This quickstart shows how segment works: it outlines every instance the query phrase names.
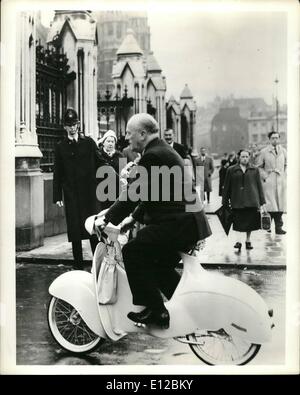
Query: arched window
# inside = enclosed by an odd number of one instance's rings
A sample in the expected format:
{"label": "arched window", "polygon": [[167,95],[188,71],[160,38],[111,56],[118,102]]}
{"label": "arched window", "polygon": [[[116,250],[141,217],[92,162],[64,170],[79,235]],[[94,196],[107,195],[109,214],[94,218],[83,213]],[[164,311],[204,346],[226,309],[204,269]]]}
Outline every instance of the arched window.
{"label": "arched window", "polygon": [[144,85],[142,85],[141,90],[140,106],[142,113],[144,110]]}
{"label": "arched window", "polygon": [[135,106],[134,104],[135,108],[135,113],[139,113],[140,103],[139,104],[140,99],[139,94],[139,86],[137,82],[134,86],[134,94]]}

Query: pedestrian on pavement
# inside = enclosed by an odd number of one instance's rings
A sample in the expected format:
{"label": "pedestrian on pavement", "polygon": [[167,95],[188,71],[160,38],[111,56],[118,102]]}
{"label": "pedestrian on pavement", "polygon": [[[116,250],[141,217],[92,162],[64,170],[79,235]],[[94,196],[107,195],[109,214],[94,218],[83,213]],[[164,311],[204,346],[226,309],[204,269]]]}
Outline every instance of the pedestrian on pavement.
{"label": "pedestrian on pavement", "polygon": [[181,144],[178,143],[174,141],[174,131],[170,128],[164,131],[164,138],[167,143],[184,159],[188,158],[187,157],[187,153],[185,147]]}
{"label": "pedestrian on pavement", "polygon": [[[100,153],[102,160],[103,165],[111,167],[114,171],[116,175],[116,185],[115,190],[116,192],[115,199],[106,199],[108,200],[101,199],[101,196],[98,196],[98,201],[97,205],[99,209],[98,212],[108,208],[115,202],[119,195],[120,190],[119,185],[119,174],[125,164],[120,161],[121,158],[124,158],[121,152],[116,149],[117,136],[113,130],[108,130],[99,141],[99,147]],[[100,177],[97,180],[98,186],[105,179]]]}
{"label": "pedestrian on pavement", "polygon": [[253,144],[251,145],[250,145],[249,149],[251,153],[250,160],[250,164],[254,165],[252,166],[257,166],[260,153],[260,151],[257,145],[258,144]]}
{"label": "pedestrian on pavement", "polygon": [[204,168],[204,193],[206,193],[206,198],[208,205],[210,202],[210,194],[212,191],[212,184],[211,177],[214,171],[214,166],[213,159],[207,155],[205,147],[201,147],[200,150],[200,155],[196,160],[196,166],[203,166]]}
{"label": "pedestrian on pavement", "polygon": [[[225,181],[222,200],[222,204],[232,209],[233,229],[238,232],[246,232],[246,239],[245,246],[247,250],[253,249],[250,238],[251,236],[251,232],[260,229],[261,225],[260,208],[262,208],[262,211],[266,212],[265,203],[265,199],[259,171],[258,168],[250,164],[250,151],[246,150],[241,150],[238,154],[239,163],[233,166],[229,167],[226,173]],[[237,241],[234,247],[240,251],[242,246],[241,242]]]}
{"label": "pedestrian on pavement", "polygon": [[77,113],[74,109],[70,108],[66,111],[64,118],[64,128],[67,133],[66,138],[57,144],[55,151],[53,182],[53,202],[59,207],[65,207],[68,241],[72,243],[72,248],[74,260],[74,268],[82,269],[83,265],[82,240],[89,239],[92,251],[93,253],[98,241],[96,236],[90,236],[86,231],[84,226],[86,218],[97,213],[96,206],[96,174],[97,168],[101,163],[101,159],[99,151],[96,144],[92,138],[85,136],[79,132],[79,122]]}
{"label": "pedestrian on pavement", "polygon": [[219,196],[222,196],[223,191],[224,187],[225,180],[227,168],[226,163],[227,165],[227,159],[223,157],[224,158],[221,158],[219,173]]}
{"label": "pedestrian on pavement", "polygon": [[227,168],[234,165],[238,163],[238,159],[235,151],[232,151],[228,156],[227,162],[226,166]]}
{"label": "pedestrian on pavement", "polygon": [[287,157],[286,150],[279,144],[280,136],[278,132],[272,131],[268,134],[270,144],[266,148],[262,149],[258,161],[258,167],[260,168],[264,191],[267,203],[266,205],[267,209],[275,223],[275,233],[281,235],[286,233],[286,231],[282,229],[283,224],[282,215],[286,210],[286,179]]}
{"label": "pedestrian on pavement", "polygon": [[[138,165],[144,169],[147,175],[141,182],[141,190],[145,188],[146,194],[140,193],[140,200],[130,200],[132,184],[128,184],[128,190],[122,190],[119,200],[109,208],[103,220],[103,226],[109,222],[115,225],[121,224],[123,231],[137,220],[146,225],[122,248],[124,264],[132,294],[134,305],[145,307],[141,312],[129,312],[128,317],[135,322],[147,325],[154,324],[165,329],[169,326],[169,313],[164,304],[161,292],[170,300],[181,278],[175,268],[180,260],[180,255],[177,251],[188,252],[196,242],[210,236],[211,231],[200,200],[196,192],[192,187],[192,179],[185,177],[184,166],[184,161],[167,143],[159,138],[159,125],[151,115],[143,113],[133,115],[127,125],[127,137],[133,150],[137,151],[142,155]],[[180,171],[178,180],[171,179],[169,186],[169,198],[167,202],[163,197],[162,189],[168,187],[161,182],[156,185],[157,177],[152,177],[152,171],[162,167],[172,169],[175,165]],[[175,196],[176,185],[184,188],[184,182],[190,186],[179,201]],[[157,187],[159,199],[153,197],[150,191]],[[187,196],[187,192],[191,192],[191,196]],[[126,199],[122,198],[122,194],[126,195]]]}

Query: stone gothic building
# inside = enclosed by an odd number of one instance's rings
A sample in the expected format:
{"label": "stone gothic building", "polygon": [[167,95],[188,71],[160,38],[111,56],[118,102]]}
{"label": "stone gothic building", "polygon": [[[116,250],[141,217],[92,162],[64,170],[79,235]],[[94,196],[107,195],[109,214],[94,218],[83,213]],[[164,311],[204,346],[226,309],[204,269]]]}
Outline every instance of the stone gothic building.
{"label": "stone gothic building", "polygon": [[127,33],[128,28],[133,30],[137,41],[144,54],[147,55],[150,51],[150,28],[148,25],[147,12],[141,12],[109,11],[93,12],[93,14],[97,21],[97,26],[99,35],[98,48],[98,90],[100,93],[105,91],[107,87],[111,90],[113,86],[112,74],[113,64],[116,58],[116,54]]}
{"label": "stone gothic building", "polygon": [[195,143],[195,134],[196,112],[197,108],[196,103],[190,90],[187,84],[186,84],[180,96],[179,103],[172,94],[167,103],[167,120],[166,118],[167,128],[173,129],[175,136],[176,141],[182,144],[191,150],[192,155],[196,156],[198,155]]}
{"label": "stone gothic building", "polygon": [[[133,98],[133,106],[128,113],[128,117],[136,113],[146,112],[150,113],[155,117],[159,124],[161,132],[165,129],[165,121],[166,117],[165,108],[165,100],[166,82],[161,69],[156,60],[153,53],[144,54],[137,41],[132,29],[128,29],[127,34],[117,51],[117,58],[113,64],[112,77],[114,85],[114,90],[120,97],[125,89],[127,90],[127,96]],[[123,126],[120,124],[121,130],[125,132],[125,124],[128,119],[123,119]]]}
{"label": "stone gothic building", "polygon": [[97,135],[97,53],[98,37],[96,20],[92,18],[90,11],[56,11],[55,16],[48,33],[47,42],[52,43],[62,49],[69,60],[69,72],[76,73],[76,78],[72,83],[68,85],[66,98],[67,100],[67,107],[72,107],[78,111],[81,126],[81,130],[84,134],[93,136],[95,139]]}

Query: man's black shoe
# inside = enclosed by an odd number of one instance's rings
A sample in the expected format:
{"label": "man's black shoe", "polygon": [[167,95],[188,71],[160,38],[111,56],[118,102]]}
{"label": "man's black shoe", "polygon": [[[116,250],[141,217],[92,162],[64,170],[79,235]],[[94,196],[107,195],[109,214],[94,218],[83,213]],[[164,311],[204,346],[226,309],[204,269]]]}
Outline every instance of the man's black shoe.
{"label": "man's black shoe", "polygon": [[73,266],[73,270],[84,270],[84,264],[82,263],[74,263]]}
{"label": "man's black shoe", "polygon": [[167,310],[164,310],[160,312],[152,311],[148,308],[147,308],[142,311],[138,313],[130,312],[127,316],[128,318],[138,324],[142,324],[147,325],[152,324],[158,326],[163,329],[168,329],[169,327],[170,316]]}
{"label": "man's black shoe", "polygon": [[149,308],[145,308],[145,309],[139,312],[129,312],[127,316],[129,319],[137,323],[138,322],[143,323],[147,323],[143,321],[145,321],[149,320],[150,315],[151,317],[152,312]]}
{"label": "man's black shoe", "polygon": [[282,235],[287,234],[285,233],[287,232],[282,229],[278,229],[274,232],[277,234]]}

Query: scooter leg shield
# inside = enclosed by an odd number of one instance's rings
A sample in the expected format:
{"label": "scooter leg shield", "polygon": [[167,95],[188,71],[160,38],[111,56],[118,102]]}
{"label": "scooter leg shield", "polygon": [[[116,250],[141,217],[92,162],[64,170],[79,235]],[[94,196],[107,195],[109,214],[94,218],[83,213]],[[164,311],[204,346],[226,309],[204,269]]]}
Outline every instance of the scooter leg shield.
{"label": "scooter leg shield", "polygon": [[84,271],[74,271],[66,272],[53,281],[49,288],[49,293],[55,297],[64,300],[75,308],[79,313],[87,325],[94,333],[103,338],[108,338],[103,328],[97,307],[97,303],[95,294],[92,274]]}

